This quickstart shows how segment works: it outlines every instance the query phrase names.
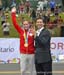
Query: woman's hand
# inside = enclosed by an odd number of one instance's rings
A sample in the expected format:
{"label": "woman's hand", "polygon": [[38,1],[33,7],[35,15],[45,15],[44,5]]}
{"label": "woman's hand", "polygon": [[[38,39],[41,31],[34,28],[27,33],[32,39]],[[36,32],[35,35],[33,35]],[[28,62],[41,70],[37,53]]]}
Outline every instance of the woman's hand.
{"label": "woman's hand", "polygon": [[11,11],[13,13],[14,12],[15,14],[16,10],[16,7],[13,7]]}
{"label": "woman's hand", "polygon": [[36,36],[36,31],[34,27],[32,27],[31,29],[30,27],[30,31],[34,36],[35,38]]}

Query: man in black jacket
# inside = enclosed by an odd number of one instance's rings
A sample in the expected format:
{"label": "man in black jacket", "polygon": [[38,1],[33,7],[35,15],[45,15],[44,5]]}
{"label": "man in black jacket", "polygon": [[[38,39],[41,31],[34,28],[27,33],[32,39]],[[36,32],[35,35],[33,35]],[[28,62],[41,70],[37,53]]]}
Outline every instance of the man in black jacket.
{"label": "man in black jacket", "polygon": [[36,30],[35,44],[36,49],[35,54],[35,64],[37,75],[52,75],[52,62],[50,48],[50,43],[51,37],[49,31],[45,28],[44,27],[44,23],[42,19],[40,17],[38,20],[37,18],[36,24],[38,28],[37,32]]}

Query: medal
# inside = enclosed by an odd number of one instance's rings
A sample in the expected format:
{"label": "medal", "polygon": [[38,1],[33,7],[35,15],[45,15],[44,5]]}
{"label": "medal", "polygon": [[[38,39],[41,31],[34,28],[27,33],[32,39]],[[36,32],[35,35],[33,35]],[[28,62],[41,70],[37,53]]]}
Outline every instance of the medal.
{"label": "medal", "polygon": [[25,44],[24,42],[24,47],[28,47],[28,33],[26,34],[25,30],[24,33],[24,40]]}
{"label": "medal", "polygon": [[26,43],[23,45],[26,47],[28,47],[28,44]]}

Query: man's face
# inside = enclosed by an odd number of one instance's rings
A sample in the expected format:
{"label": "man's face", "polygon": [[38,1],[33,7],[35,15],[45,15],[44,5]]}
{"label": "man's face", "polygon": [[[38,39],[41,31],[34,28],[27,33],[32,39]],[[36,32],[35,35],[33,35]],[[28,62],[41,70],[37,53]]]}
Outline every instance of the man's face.
{"label": "man's face", "polygon": [[36,22],[36,24],[38,28],[39,29],[43,27],[44,27],[44,23],[42,19],[38,19]]}
{"label": "man's face", "polygon": [[24,29],[27,30],[29,29],[29,25],[30,26],[28,21],[24,21],[23,24]]}

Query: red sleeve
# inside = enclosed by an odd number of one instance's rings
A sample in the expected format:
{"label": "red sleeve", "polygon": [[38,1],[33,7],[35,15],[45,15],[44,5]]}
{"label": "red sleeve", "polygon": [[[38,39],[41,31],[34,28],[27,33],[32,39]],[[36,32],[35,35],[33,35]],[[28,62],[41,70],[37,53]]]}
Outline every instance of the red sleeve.
{"label": "red sleeve", "polygon": [[17,24],[16,18],[16,14],[14,13],[11,14],[13,24],[16,29],[19,33],[23,33],[23,29]]}

